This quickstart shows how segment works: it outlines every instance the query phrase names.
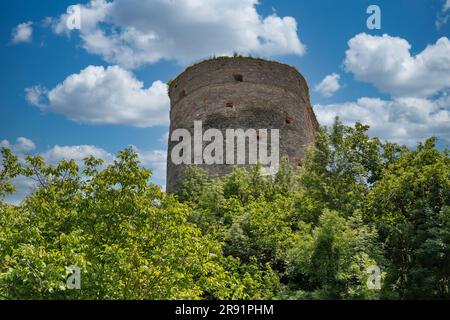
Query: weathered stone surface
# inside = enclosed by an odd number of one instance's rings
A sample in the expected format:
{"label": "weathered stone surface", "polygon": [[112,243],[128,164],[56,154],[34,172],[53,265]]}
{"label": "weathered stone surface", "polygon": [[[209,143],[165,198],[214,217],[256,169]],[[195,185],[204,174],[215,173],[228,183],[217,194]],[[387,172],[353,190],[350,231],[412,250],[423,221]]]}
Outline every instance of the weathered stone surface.
{"label": "weathered stone surface", "polygon": [[[178,143],[170,141],[171,134],[175,129],[182,128],[188,129],[193,136],[194,121],[202,121],[204,131],[210,128],[221,129],[225,138],[225,129],[280,129],[280,158],[287,155],[292,166],[298,166],[304,156],[305,145],[312,143],[318,126],[310,101],[308,85],[302,75],[293,67],[276,62],[259,59],[237,57],[239,58],[221,58],[204,61],[188,68],[171,83],[169,90],[171,102],[169,143],[167,167],[167,192],[176,192],[185,165],[174,165],[171,160],[171,150]],[[233,165],[201,165],[212,176],[221,176],[231,172]]]}

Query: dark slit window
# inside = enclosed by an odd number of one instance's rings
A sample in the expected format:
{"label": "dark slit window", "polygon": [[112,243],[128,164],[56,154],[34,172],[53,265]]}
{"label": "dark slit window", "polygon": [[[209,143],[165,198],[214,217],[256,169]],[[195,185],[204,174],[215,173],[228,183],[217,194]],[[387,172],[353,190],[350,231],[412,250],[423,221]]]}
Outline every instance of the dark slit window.
{"label": "dark slit window", "polygon": [[239,74],[234,74],[233,76],[235,80],[235,81],[239,82],[243,82],[243,75]]}

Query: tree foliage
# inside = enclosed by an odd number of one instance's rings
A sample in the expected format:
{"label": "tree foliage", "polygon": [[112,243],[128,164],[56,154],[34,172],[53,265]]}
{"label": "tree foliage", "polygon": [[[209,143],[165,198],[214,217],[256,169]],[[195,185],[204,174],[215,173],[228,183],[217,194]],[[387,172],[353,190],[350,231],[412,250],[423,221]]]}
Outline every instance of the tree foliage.
{"label": "tree foliage", "polygon": [[[141,167],[136,154],[130,148],[120,152],[112,164],[104,165],[100,159],[87,158],[81,166],[73,161],[63,161],[56,165],[47,165],[42,158],[30,156],[21,161],[7,149],[3,148],[0,172],[0,299],[367,299],[390,298],[449,298],[450,246],[450,163],[448,150],[439,151],[433,137],[413,149],[368,137],[367,127],[358,123],[353,128],[345,126],[337,120],[330,129],[321,129],[300,170],[294,171],[284,158],[276,175],[264,176],[259,165],[249,171],[239,166],[228,176],[211,180],[199,167],[191,166],[186,169],[177,195],[168,195],[150,181],[151,171]],[[7,204],[3,198],[14,191],[12,179],[22,176],[35,180],[36,189],[18,205]],[[66,283],[71,274],[70,265],[81,269],[81,290],[70,290]],[[370,288],[367,284],[371,265],[381,268],[381,290]]]}

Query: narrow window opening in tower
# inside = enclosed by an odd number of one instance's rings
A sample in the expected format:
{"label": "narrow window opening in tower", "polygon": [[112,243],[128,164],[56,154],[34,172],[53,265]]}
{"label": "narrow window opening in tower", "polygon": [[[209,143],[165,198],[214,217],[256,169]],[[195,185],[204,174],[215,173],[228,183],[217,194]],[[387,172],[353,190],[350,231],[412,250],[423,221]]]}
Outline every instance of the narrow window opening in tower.
{"label": "narrow window opening in tower", "polygon": [[182,90],[179,95],[179,97],[180,99],[185,97],[187,95],[185,90]]}
{"label": "narrow window opening in tower", "polygon": [[234,106],[235,105],[231,102],[227,102],[229,103],[226,103],[226,107],[229,108],[233,108]]}
{"label": "narrow window opening in tower", "polygon": [[287,124],[291,124],[293,120],[291,117],[286,117],[285,120],[286,125]]}
{"label": "narrow window opening in tower", "polygon": [[234,74],[233,76],[235,80],[235,81],[239,82],[243,82],[243,75],[239,74]]}

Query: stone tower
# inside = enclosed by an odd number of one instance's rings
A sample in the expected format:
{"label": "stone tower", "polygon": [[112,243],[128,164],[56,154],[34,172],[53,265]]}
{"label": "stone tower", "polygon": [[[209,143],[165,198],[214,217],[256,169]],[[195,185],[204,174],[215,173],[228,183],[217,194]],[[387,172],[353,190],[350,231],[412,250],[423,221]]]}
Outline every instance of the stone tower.
{"label": "stone tower", "polygon": [[[279,157],[288,156],[290,164],[296,167],[301,164],[304,154],[305,146],[313,142],[318,125],[315,115],[311,106],[308,86],[304,78],[294,67],[276,62],[253,58],[237,57],[221,57],[201,62],[188,68],[169,84],[169,94],[171,102],[169,143],[168,148],[167,173],[167,192],[176,192],[183,174],[184,164],[176,165],[171,161],[171,151],[178,142],[171,142],[172,132],[176,129],[185,128],[193,135],[194,129],[194,121],[202,121],[204,131],[210,128],[222,130],[243,128],[241,129],[279,129]],[[220,176],[232,172],[232,165],[222,164],[206,165],[201,166],[212,176]]]}

